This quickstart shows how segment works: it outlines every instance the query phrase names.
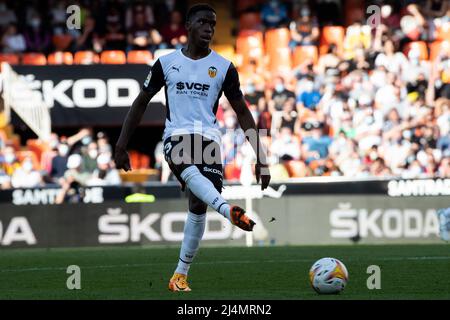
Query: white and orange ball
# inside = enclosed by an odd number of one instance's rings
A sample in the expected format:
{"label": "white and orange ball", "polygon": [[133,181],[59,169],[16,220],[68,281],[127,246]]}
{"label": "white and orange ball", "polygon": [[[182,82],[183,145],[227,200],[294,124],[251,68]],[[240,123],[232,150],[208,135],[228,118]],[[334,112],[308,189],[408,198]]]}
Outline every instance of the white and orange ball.
{"label": "white and orange ball", "polygon": [[317,293],[322,294],[335,294],[339,293],[343,291],[348,281],[348,272],[345,265],[338,259],[332,258],[326,257],[328,258],[323,258],[315,262],[312,266],[309,273],[310,282],[312,287]]}

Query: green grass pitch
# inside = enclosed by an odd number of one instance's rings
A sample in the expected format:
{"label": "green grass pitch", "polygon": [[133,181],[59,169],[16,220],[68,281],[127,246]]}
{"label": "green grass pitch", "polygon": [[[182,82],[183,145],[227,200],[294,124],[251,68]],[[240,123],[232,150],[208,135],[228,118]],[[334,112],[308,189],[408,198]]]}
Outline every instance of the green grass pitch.
{"label": "green grass pitch", "polygon": [[[172,293],[167,290],[168,281],[175,267],[178,256],[178,248],[156,248],[128,247],[76,249],[16,249],[0,251],[0,299],[450,299],[450,246],[442,245],[313,246],[257,247],[249,248],[233,247],[201,248],[191,269],[189,277],[192,293]],[[316,294],[309,285],[308,270],[317,259],[328,256],[339,258],[347,267],[350,279],[346,288],[340,295],[325,296]],[[81,269],[81,290],[68,290],[66,286],[67,275],[66,270],[69,265],[78,265]],[[370,275],[366,273],[368,265],[378,265],[381,269],[381,290],[367,290],[366,281]]]}

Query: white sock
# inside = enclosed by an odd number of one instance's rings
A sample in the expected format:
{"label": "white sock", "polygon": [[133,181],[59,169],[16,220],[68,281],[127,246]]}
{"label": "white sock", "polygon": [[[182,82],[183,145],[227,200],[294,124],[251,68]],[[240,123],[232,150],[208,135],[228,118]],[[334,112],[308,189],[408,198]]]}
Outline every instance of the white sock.
{"label": "white sock", "polygon": [[179,273],[187,275],[191,264],[199,247],[205,228],[206,214],[196,214],[189,212],[188,213],[184,228],[184,237],[181,248],[180,253],[178,265],[174,273]]}
{"label": "white sock", "polygon": [[230,206],[216,189],[211,181],[209,180],[201,174],[197,167],[192,165],[187,168],[181,173],[181,177],[185,182],[188,187],[192,193],[205,203],[210,206],[229,220],[231,221],[230,214]]}

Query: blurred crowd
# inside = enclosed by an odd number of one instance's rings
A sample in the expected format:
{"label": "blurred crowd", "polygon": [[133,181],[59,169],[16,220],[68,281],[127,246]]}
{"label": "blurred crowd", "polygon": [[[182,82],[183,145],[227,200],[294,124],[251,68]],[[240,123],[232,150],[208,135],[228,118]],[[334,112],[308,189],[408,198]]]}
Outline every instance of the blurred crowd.
{"label": "blurred crowd", "polygon": [[20,151],[12,145],[5,144],[1,138],[0,161],[0,185],[2,189],[17,188],[30,188],[46,186],[55,186],[61,189],[60,193],[56,199],[57,204],[72,198],[75,202],[81,197],[83,188],[91,186],[100,186],[117,185],[121,184],[121,179],[112,159],[112,148],[107,135],[101,131],[96,134],[89,128],[83,128],[74,135],[67,137],[52,133],[48,142],[40,145],[39,152]]}
{"label": "blurred crowd", "polygon": [[[0,33],[1,37],[0,50],[5,53],[39,52],[47,54],[57,49],[72,52],[87,50],[98,52],[106,50],[149,50],[153,52],[157,49],[178,48],[187,42],[187,35],[184,25],[184,17],[187,9],[185,0],[145,1],[101,0],[74,0],[16,1],[0,0]],[[69,15],[66,11],[70,5],[76,5],[80,7],[80,28],[68,29],[66,23]],[[54,37],[65,35],[64,48],[55,48]]]}
{"label": "blurred crowd", "polygon": [[[325,25],[344,25],[342,2],[337,0],[306,1],[254,0],[259,5],[248,8],[260,14],[262,32],[279,28],[289,28],[289,49],[293,51],[300,46],[315,46],[319,53],[317,60],[307,59],[293,69],[276,73],[257,61],[250,60],[250,67],[238,68],[245,99],[259,129],[267,130],[263,142],[268,151],[273,180],[314,176],[429,178],[434,177],[450,178],[450,39],[439,41],[438,30],[450,28],[450,0],[366,1],[362,18],[345,27],[342,42],[322,44],[321,37]],[[136,49],[180,48],[186,41],[186,31],[182,25],[186,8],[183,1],[144,2],[125,5],[120,1],[93,1],[70,1],[81,5],[83,12],[83,30],[73,32],[72,50]],[[1,186],[19,187],[53,183],[63,186],[64,191],[74,181],[84,185],[120,183],[120,178],[111,161],[111,147],[105,135],[94,137],[92,131],[84,129],[71,138],[53,136],[48,154],[42,157],[44,170],[36,172],[27,157],[19,161],[11,147],[6,145],[1,148]],[[0,27],[3,31],[2,50],[7,52],[22,41],[21,50],[52,50],[45,36],[63,31],[62,11],[69,2],[49,0],[51,10],[40,10],[40,1],[22,8],[20,2],[0,1]],[[222,98],[217,112],[218,122],[223,132],[223,159],[226,180],[238,180],[244,168],[254,160],[252,151],[239,128],[238,121],[227,100]],[[162,143],[158,143],[154,154],[155,168],[160,169],[162,182],[172,178],[163,156]],[[379,20],[364,16],[365,7],[376,4],[380,10]],[[410,44],[425,43],[425,57],[423,47]],[[39,37],[30,41],[29,32]],[[11,41],[5,40],[8,34],[15,35]],[[17,34],[23,34],[23,40],[18,40]]]}
{"label": "blurred crowd", "polygon": [[[306,61],[294,69],[276,75],[257,65],[247,74],[241,74],[242,87],[250,109],[260,129],[266,129],[269,135],[264,139],[268,152],[274,180],[280,180],[292,177],[326,176],[367,177],[400,177],[407,178],[440,177],[450,178],[450,45],[448,41],[437,41],[437,28],[450,26],[450,1],[430,1],[399,1],[392,5],[387,1],[373,1],[381,10],[380,24],[370,27],[365,20],[356,21],[345,29],[345,36],[342,43],[329,44],[316,62]],[[320,34],[316,15],[307,1],[296,1],[296,18],[290,21],[287,7],[280,1],[271,0],[264,4],[261,11],[263,31],[288,26],[291,32],[290,47],[319,44]],[[224,155],[226,179],[239,179],[242,167],[251,153],[240,134],[224,135]],[[224,129],[234,128],[238,126],[236,117],[227,101],[222,101],[219,112],[219,122]],[[431,44],[435,41],[440,46],[434,57],[424,57],[421,48],[407,45],[419,41]],[[328,1],[331,6],[338,5],[338,1]]]}

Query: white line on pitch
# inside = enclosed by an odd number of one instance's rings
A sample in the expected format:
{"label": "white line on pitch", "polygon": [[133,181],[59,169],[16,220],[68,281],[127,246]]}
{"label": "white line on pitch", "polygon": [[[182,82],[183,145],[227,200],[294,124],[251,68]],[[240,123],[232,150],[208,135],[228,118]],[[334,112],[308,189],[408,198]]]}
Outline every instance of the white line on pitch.
{"label": "white line on pitch", "polygon": [[[196,262],[195,265],[206,265],[229,264],[250,264],[273,263],[284,263],[313,262],[314,259],[289,259],[285,260],[265,260],[261,261],[255,260],[229,261]],[[120,268],[147,267],[157,265],[175,265],[176,261],[174,262],[159,262],[153,263],[131,264],[105,265],[81,266],[82,269],[103,269]],[[414,260],[450,260],[450,256],[426,256],[422,257],[385,257],[369,259],[361,258],[360,261],[365,261],[369,260],[374,261],[391,261]],[[34,268],[29,268],[7,269],[0,270],[0,273],[15,272],[49,271],[66,270],[68,267],[36,267]],[[346,261],[357,261],[358,259],[346,259]]]}

